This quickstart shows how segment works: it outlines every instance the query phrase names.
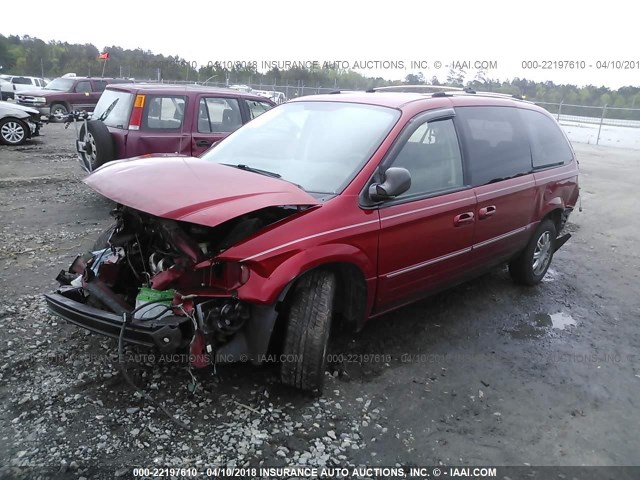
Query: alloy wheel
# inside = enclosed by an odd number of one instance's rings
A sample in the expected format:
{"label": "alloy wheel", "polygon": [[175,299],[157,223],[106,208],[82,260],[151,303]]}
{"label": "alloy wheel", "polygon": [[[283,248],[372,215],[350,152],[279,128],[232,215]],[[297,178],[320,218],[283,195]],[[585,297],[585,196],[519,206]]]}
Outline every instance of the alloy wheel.
{"label": "alloy wheel", "polygon": [[540,275],[546,268],[551,258],[551,247],[552,243],[551,239],[551,235],[549,231],[544,231],[538,239],[536,245],[533,256],[533,263],[532,268],[535,275]]}
{"label": "alloy wheel", "polygon": [[9,121],[4,124],[1,129],[0,132],[4,141],[10,144],[18,144],[24,140],[26,133],[23,126],[19,123],[14,121]]}

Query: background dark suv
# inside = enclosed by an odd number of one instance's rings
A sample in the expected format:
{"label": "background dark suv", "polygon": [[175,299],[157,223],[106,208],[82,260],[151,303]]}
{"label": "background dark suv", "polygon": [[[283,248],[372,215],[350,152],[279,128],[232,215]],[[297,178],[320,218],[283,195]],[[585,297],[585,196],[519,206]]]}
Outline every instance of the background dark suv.
{"label": "background dark suv", "polygon": [[131,80],[124,79],[81,77],[61,77],[51,81],[44,89],[16,93],[15,98],[18,104],[36,108],[43,114],[49,116],[50,121],[59,122],[65,119],[69,112],[73,110],[80,110],[93,111],[102,93],[108,84],[117,83],[132,83]]}

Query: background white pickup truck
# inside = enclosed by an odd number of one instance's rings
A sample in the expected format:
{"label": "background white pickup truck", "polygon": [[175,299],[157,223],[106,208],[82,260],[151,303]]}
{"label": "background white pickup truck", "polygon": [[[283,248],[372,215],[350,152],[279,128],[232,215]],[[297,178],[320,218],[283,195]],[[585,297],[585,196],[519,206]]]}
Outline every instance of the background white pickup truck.
{"label": "background white pickup truck", "polygon": [[12,76],[4,75],[0,77],[0,89],[2,100],[6,100],[10,98],[14,98],[15,92],[23,90],[32,90],[45,87],[48,82],[44,79],[39,77],[23,76]]}

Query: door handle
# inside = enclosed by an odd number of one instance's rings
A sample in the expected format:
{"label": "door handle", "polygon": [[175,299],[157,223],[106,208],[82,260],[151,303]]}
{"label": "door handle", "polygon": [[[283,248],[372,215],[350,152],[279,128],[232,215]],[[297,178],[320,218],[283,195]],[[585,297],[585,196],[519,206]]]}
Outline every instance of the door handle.
{"label": "door handle", "polygon": [[478,215],[479,219],[482,220],[494,215],[497,210],[495,206],[486,206],[488,207],[484,207],[479,210]]}
{"label": "door handle", "polygon": [[474,220],[474,213],[472,212],[465,212],[454,217],[454,226],[460,226],[465,224],[472,223]]}
{"label": "door handle", "polygon": [[206,140],[200,140],[196,141],[196,146],[203,147],[212,145],[211,144],[211,142]]}

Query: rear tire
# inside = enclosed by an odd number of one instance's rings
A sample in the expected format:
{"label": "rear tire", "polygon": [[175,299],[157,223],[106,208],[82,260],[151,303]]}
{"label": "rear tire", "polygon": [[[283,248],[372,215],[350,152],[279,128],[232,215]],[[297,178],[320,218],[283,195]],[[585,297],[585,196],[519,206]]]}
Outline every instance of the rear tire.
{"label": "rear tire", "polygon": [[324,381],[326,362],[326,353],[333,312],[333,304],[336,287],[336,280],[334,274],[328,271],[314,270],[301,278],[296,284],[290,296],[283,353],[283,360],[281,366],[281,379],[284,384],[306,391],[321,393]]}
{"label": "rear tire", "polygon": [[58,103],[51,105],[50,110],[49,121],[53,123],[59,123],[64,121],[67,117],[69,113],[69,110],[65,104]]}
{"label": "rear tire", "polygon": [[89,171],[93,171],[106,163],[115,159],[113,143],[111,135],[105,124],[98,120],[92,120],[87,122],[87,128],[82,124],[78,134],[80,139],[85,142],[85,153],[80,153],[80,159],[83,164]]}
{"label": "rear tire", "polygon": [[539,225],[524,251],[517,257],[509,263],[509,271],[513,280],[518,283],[531,286],[538,284],[542,279],[546,273],[551,263],[555,249],[555,245],[557,234],[556,224],[551,220],[547,218]]}
{"label": "rear tire", "polygon": [[16,118],[6,118],[0,121],[0,144],[15,146],[24,144],[30,135],[30,129],[26,123]]}

